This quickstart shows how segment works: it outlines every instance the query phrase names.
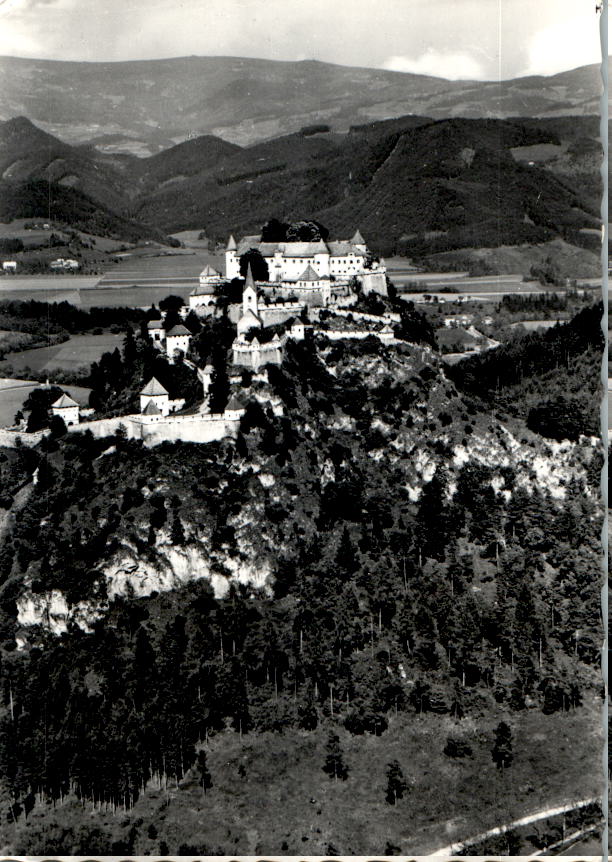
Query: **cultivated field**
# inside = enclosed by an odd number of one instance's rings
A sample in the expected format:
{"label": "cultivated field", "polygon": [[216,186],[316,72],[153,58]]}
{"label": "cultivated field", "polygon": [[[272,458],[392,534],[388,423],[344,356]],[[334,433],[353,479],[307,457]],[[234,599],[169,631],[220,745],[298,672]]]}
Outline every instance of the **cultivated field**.
{"label": "cultivated field", "polygon": [[555,319],[553,320],[529,320],[521,321],[511,324],[512,327],[517,327],[521,326],[530,331],[534,331],[540,329],[545,329],[553,327],[559,322],[563,323],[565,321]]}
{"label": "cultivated field", "polygon": [[25,299],[31,298],[40,299],[40,297],[33,296],[29,297],[29,293],[43,292],[64,291],[68,290],[73,291],[95,286],[100,281],[100,276],[68,275],[63,273],[55,275],[24,275],[4,276],[0,278],[0,301],[9,293],[13,294],[22,293],[26,294]]}
{"label": "cultivated field", "polygon": [[6,359],[17,372],[27,369],[36,372],[45,372],[57,369],[74,372],[82,368],[87,369],[93,361],[98,361],[104,352],[111,351],[122,345],[123,335],[105,334],[101,335],[77,335],[72,337],[67,341],[57,345],[21,351],[7,355]]}
{"label": "cultivated field", "polygon": [[[0,429],[12,426],[16,412],[22,409],[23,405],[31,391],[42,384],[34,381],[0,378]],[[62,389],[68,392],[81,406],[86,406],[91,390],[83,387],[62,385]]]}
{"label": "cultivated field", "polygon": [[110,279],[115,280],[120,278],[155,279],[166,277],[181,278],[197,277],[205,265],[209,264],[219,271],[223,265],[223,256],[210,254],[204,250],[176,250],[163,255],[152,254],[142,255],[137,254],[122,257],[119,263],[103,276],[103,280]]}

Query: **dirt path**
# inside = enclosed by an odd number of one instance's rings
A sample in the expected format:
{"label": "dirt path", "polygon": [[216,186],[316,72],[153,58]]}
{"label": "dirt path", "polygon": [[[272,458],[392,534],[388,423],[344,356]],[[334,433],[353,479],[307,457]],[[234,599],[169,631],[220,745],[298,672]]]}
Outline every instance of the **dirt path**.
{"label": "dirt path", "polygon": [[434,850],[430,855],[439,855],[443,856],[456,855],[461,852],[464,847],[476,844],[489,838],[501,835],[510,830],[519,827],[529,825],[543,819],[561,814],[595,803],[601,803],[600,799],[596,797],[541,810],[511,822],[493,828],[487,831],[447,846]]}

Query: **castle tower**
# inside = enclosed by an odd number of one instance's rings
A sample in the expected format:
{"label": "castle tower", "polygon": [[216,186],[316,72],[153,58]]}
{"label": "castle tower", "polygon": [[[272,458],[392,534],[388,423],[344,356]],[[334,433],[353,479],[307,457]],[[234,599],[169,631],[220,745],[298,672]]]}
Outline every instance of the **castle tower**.
{"label": "castle tower", "polygon": [[367,251],[367,247],[365,242],[358,228],[355,233],[350,242],[354,247],[360,251],[365,252]]}
{"label": "castle tower", "polygon": [[249,311],[257,317],[258,317],[258,300],[256,288],[252,273],[251,265],[249,263],[246,276],[245,283],[243,290],[243,316],[247,314]]}
{"label": "castle tower", "polygon": [[240,276],[239,267],[239,261],[237,255],[237,246],[233,235],[230,235],[226,248],[225,255],[225,259],[226,279],[229,280]]}

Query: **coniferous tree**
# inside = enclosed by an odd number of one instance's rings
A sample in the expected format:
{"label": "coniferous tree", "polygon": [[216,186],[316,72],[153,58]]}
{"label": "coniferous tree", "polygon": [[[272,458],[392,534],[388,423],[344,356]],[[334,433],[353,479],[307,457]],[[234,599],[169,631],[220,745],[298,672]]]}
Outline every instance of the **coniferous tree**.
{"label": "coniferous tree", "polygon": [[505,722],[500,722],[495,730],[495,737],[494,744],[491,750],[493,760],[496,764],[497,768],[503,770],[511,765],[513,757],[512,735],[510,726]]}
{"label": "coniferous tree", "polygon": [[339,736],[330,731],[326,747],[327,753],[323,769],[326,773],[336,781],[340,778],[342,780],[346,780],[348,776],[348,768],[343,759],[343,753],[340,744]]}
{"label": "coniferous tree", "polygon": [[175,510],[173,518],[170,535],[170,539],[173,545],[177,546],[181,546],[185,544],[185,535],[183,526],[179,514]]}
{"label": "coniferous tree", "polygon": [[196,763],[196,767],[199,778],[199,783],[203,790],[204,794],[213,786],[211,775],[207,763],[207,756],[205,751],[202,748],[198,753]]}
{"label": "coniferous tree", "polygon": [[402,799],[408,788],[407,783],[404,778],[403,772],[399,763],[396,759],[388,764],[387,771],[387,780],[386,801],[390,804],[396,805],[398,799]]}

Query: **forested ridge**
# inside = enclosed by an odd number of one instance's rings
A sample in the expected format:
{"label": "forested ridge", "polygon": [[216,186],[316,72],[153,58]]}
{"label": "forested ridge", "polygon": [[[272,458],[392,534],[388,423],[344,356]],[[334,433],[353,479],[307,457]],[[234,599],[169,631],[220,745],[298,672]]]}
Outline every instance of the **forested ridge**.
{"label": "forested ridge", "polygon": [[559,440],[577,440],[580,435],[598,436],[600,427],[599,404],[603,395],[600,378],[601,358],[605,342],[600,323],[603,311],[602,302],[586,307],[566,323],[559,323],[547,331],[522,334],[496,349],[471,357],[449,369],[448,375],[462,391],[475,394],[488,403],[527,420],[528,427],[544,436]]}
{"label": "forested ridge", "polygon": [[[243,374],[240,397],[247,407],[238,438],[207,445],[166,444],[150,451],[120,435],[103,441],[57,431],[36,451],[5,453],[1,476],[16,490],[38,467],[37,484],[0,546],[1,614],[0,820],[9,832],[47,801],[70,798],[129,811],[150,785],[179,787],[189,776],[205,790],[207,767],[198,750],[227,733],[248,740],[262,734],[316,734],[329,727],[353,738],[386,737],[395,721],[428,716],[456,721],[456,738],[445,754],[450,759],[472,756],[460,745],[467,726],[536,713],[547,716],[577,711],[599,691],[600,451],[584,441],[566,456],[556,453],[521,421],[455,388],[432,353],[411,347],[385,348],[374,338],[357,345],[319,341],[291,345],[282,369],[269,368],[269,384]],[[108,565],[128,554],[161,573],[168,553],[199,555],[229,588],[217,597],[207,579],[137,598],[128,584],[121,595],[107,594]],[[61,636],[16,622],[22,596],[42,596],[61,591],[70,606],[82,605],[87,632],[72,619]],[[581,337],[582,323],[557,331],[554,351],[567,335],[566,351],[574,358],[586,355],[598,336]],[[551,473],[568,457],[564,494],[529,466],[539,458]],[[340,780],[333,743],[321,759],[321,781]],[[242,571],[270,571],[266,586],[240,582]],[[389,805],[404,781],[393,767]],[[116,852],[134,852],[129,842],[115,846]],[[27,820],[18,840],[27,848]]]}

